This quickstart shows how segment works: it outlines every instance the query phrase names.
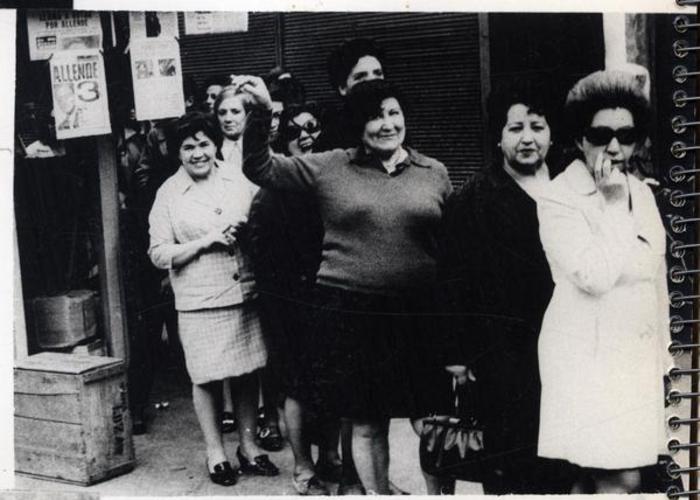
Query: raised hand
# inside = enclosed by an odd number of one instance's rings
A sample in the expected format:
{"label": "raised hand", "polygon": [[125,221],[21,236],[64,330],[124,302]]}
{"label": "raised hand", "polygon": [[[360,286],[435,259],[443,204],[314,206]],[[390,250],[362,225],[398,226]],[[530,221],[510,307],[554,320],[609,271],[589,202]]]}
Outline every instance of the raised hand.
{"label": "raised hand", "polygon": [[596,158],[595,164],[593,170],[593,174],[596,186],[601,193],[608,204],[617,204],[626,201],[629,195],[629,182],[626,174],[622,172],[619,168],[613,166],[611,160],[605,157],[602,151]]}
{"label": "raised hand", "polygon": [[268,90],[262,78],[248,75],[236,75],[232,77],[232,85],[237,88],[237,92],[242,95],[247,105],[256,108],[270,110],[272,109],[271,98]]}

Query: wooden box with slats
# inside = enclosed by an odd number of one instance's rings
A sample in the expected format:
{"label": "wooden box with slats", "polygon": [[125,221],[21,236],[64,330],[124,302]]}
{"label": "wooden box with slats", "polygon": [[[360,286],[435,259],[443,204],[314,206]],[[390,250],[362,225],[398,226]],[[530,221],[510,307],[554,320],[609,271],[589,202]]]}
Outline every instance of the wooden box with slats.
{"label": "wooden box with slats", "polygon": [[132,470],[134,466],[134,454],[123,361],[116,358],[85,355],[44,352],[16,362],[14,376],[15,472],[38,478],[84,485],[89,485]]}

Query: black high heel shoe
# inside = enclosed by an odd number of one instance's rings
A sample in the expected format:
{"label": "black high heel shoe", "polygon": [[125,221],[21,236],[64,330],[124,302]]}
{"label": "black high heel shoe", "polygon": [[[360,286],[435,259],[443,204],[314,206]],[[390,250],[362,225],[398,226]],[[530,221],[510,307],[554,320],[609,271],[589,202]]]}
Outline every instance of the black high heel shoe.
{"label": "black high heel shoe", "polygon": [[238,474],[232,467],[229,461],[225,461],[215,465],[214,468],[214,472],[209,472],[208,461],[205,461],[205,465],[209,474],[211,481],[222,486],[232,486],[236,484]]}
{"label": "black high heel shoe", "polygon": [[238,447],[236,454],[240,464],[240,471],[242,474],[263,476],[277,476],[279,473],[279,469],[271,462],[266,454],[260,455],[253,458],[252,462],[247,459],[241,452],[240,447]]}

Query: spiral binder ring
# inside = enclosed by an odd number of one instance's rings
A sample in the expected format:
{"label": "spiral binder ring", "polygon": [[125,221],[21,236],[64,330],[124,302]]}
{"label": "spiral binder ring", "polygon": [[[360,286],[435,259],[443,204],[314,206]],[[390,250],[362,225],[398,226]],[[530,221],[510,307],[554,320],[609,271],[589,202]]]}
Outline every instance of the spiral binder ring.
{"label": "spiral binder ring", "polygon": [[[700,120],[693,115],[691,105],[700,102],[700,95],[690,95],[687,89],[698,87],[696,78],[700,75],[695,61],[691,63],[686,62],[690,55],[695,55],[700,49],[695,41],[700,23],[686,15],[678,15],[673,18],[673,28],[679,37],[672,45],[672,51],[678,62],[672,70],[672,80],[680,86],[688,83],[687,88],[679,88],[672,93],[672,101],[677,113],[670,118],[670,129],[678,138],[672,142],[669,150],[671,157],[677,161],[669,168],[668,177],[672,185],[667,199],[671,206],[684,212],[673,214],[669,222],[672,235],[669,247],[669,253],[674,262],[669,264],[668,276],[673,289],[669,294],[670,307],[675,311],[670,317],[669,326],[672,335],[676,337],[667,348],[673,357],[686,353],[696,355],[700,348],[697,338],[689,343],[680,341],[677,336],[689,330],[696,334],[700,319],[688,311],[694,311],[700,296],[700,291],[696,285],[700,271],[697,258],[690,258],[699,254],[700,244],[695,229],[700,227],[700,217],[693,208],[695,198],[700,197],[700,189],[685,189],[688,182],[697,185],[695,176],[700,174],[700,169],[694,164],[695,152],[700,150],[693,133],[700,127]],[[671,386],[666,395],[666,401],[672,407],[680,405],[684,400],[698,400],[700,396],[696,383],[689,389],[680,390]],[[683,475],[697,475],[700,469],[697,463],[692,461],[690,466],[681,467],[672,459],[666,464],[665,471],[669,478],[677,480]],[[667,420],[668,428],[678,430],[683,427],[694,430],[700,423],[700,418],[694,414],[684,418],[674,415]],[[694,365],[690,367],[673,367],[669,369],[667,375],[672,384],[687,376],[696,379],[700,376],[700,369]],[[669,441],[667,447],[672,456],[680,451],[691,451],[700,448],[696,435],[685,444],[674,438]],[[689,492],[676,485],[667,488],[666,493],[669,498],[694,497],[700,494],[696,483],[691,482]],[[679,6],[697,5],[700,0],[675,0]],[[687,233],[691,236],[683,238]]]}

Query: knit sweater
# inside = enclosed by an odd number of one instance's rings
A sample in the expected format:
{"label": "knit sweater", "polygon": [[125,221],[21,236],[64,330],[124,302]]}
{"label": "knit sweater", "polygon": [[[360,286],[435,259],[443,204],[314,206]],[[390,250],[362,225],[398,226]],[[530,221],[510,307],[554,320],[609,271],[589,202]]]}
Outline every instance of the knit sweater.
{"label": "knit sweater", "polygon": [[316,281],[323,285],[367,293],[394,295],[406,290],[433,285],[436,280],[437,236],[446,200],[452,190],[446,168],[440,162],[409,149],[406,157],[392,174],[387,173],[379,161],[358,148],[340,149],[297,157],[286,157],[271,153],[266,141],[269,124],[269,113],[250,114],[243,142],[244,159],[243,172],[251,181],[264,187],[283,190],[312,193],[317,199],[324,228],[322,260]]}

